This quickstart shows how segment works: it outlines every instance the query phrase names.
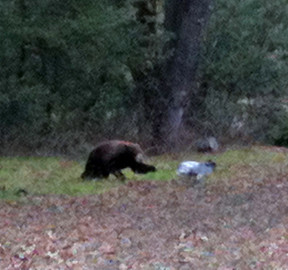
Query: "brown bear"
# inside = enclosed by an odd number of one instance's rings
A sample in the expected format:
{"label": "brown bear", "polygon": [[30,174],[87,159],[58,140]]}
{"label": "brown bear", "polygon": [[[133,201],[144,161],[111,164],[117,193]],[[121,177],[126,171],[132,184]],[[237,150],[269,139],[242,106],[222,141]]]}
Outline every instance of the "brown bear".
{"label": "brown bear", "polygon": [[118,140],[111,140],[100,143],[90,154],[87,161],[85,169],[81,176],[82,179],[104,178],[108,177],[110,173],[123,180],[126,178],[121,171],[122,169],[127,168],[131,168],[134,173],[141,173],[143,174],[156,171],[156,169],[154,166],[145,164],[143,162],[144,153],[139,145],[131,142],[122,141]]}

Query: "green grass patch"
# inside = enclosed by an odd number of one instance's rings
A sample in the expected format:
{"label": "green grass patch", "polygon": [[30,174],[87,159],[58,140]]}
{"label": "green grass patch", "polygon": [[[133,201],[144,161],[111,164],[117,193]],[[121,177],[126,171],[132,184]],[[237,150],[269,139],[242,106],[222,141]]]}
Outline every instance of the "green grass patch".
{"label": "green grass patch", "polygon": [[[0,160],[0,199],[9,199],[21,196],[24,193],[16,194],[23,189],[30,194],[64,194],[76,196],[99,193],[124,184],[111,175],[108,179],[97,181],[82,181],[80,177],[85,165],[85,161],[80,162],[67,160],[61,158],[51,157],[2,157]],[[148,162],[157,166],[157,172],[143,175],[136,175],[131,170],[127,169],[123,171],[128,180],[144,180],[167,181],[177,178],[176,171],[178,165],[181,161],[190,160],[205,161],[209,159],[216,161],[217,167],[215,173],[208,177],[208,183],[211,182],[223,181],[228,182],[238,177],[245,175],[252,178],[262,177],[268,177],[276,173],[288,174],[288,160],[286,152],[277,152],[270,148],[254,147],[252,148],[228,150],[222,153],[212,154],[184,153],[180,154],[166,155],[151,158]]]}

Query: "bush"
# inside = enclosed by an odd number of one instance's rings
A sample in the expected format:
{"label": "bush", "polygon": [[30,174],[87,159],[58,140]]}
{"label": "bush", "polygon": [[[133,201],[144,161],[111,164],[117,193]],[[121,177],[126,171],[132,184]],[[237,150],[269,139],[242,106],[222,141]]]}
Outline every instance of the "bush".
{"label": "bush", "polygon": [[[204,106],[199,111],[200,118],[206,120],[223,135],[229,135],[233,121],[244,121],[245,132],[260,140],[269,141],[274,137],[275,127],[282,125],[283,118],[286,114],[278,101],[287,95],[288,80],[287,82],[288,67],[286,61],[288,54],[286,48],[288,41],[288,26],[286,2],[282,0],[270,1],[266,0],[262,1],[253,0],[236,2],[225,0],[220,0],[215,3],[210,23],[204,38],[204,43],[200,76],[200,87],[204,102]],[[243,105],[243,100],[253,101],[253,105]]]}

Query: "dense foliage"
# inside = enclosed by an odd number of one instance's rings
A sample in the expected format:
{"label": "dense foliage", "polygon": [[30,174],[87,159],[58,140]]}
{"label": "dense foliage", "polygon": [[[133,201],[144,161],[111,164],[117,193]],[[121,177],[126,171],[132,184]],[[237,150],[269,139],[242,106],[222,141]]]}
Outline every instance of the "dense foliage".
{"label": "dense foliage", "polygon": [[134,83],[130,70],[139,69],[139,63],[143,62],[142,49],[140,44],[142,30],[135,18],[135,11],[132,6],[119,3],[115,4],[111,1],[62,1],[44,0],[30,1],[20,0],[18,1],[1,1],[0,15],[1,19],[1,31],[4,42],[0,45],[1,68],[0,89],[0,98],[1,136],[2,142],[18,140],[27,145],[35,145],[35,141],[41,144],[50,139],[56,139],[62,144],[68,139],[80,139],[82,133],[89,130],[96,136],[107,131],[108,127],[124,119],[128,109],[133,109],[129,99],[134,95],[133,90]]}
{"label": "dense foliage", "polygon": [[223,130],[231,128],[231,122],[233,129],[241,129],[242,134],[251,135],[258,139],[273,140],[281,135],[281,129],[287,118],[282,102],[287,93],[288,79],[287,81],[288,68],[287,64],[288,24],[287,16],[288,12],[286,1],[280,0],[272,1],[257,1],[253,0],[236,2],[224,0],[216,0],[209,27],[204,40],[202,68],[200,78],[202,86],[202,92],[205,97],[206,107],[202,108],[206,117],[213,119],[217,126]]}
{"label": "dense foliage", "polygon": [[[153,118],[149,116],[150,110],[147,102],[151,101],[157,91],[145,93],[145,89],[156,89],[158,82],[154,67],[163,65],[171,51],[162,51],[168,36],[163,29],[164,13],[162,0],[152,1],[130,0],[72,1],[40,0],[1,0],[0,5],[0,31],[1,35],[0,52],[0,126],[0,143],[3,154],[9,152],[13,149],[19,151],[33,151],[44,148],[71,152],[70,146],[79,145],[85,146],[85,142],[93,142],[104,138],[149,139],[149,127]],[[199,77],[200,87],[198,104],[190,102],[193,113],[185,115],[194,127],[197,119],[202,129],[222,135],[234,126],[250,127],[240,134],[252,135],[259,139],[278,138],[284,118],[279,98],[286,95],[288,67],[285,63],[288,25],[286,4],[284,0],[268,1],[260,1],[253,0],[236,3],[225,0],[216,0],[210,23],[205,37]],[[157,100],[164,95],[157,93]]]}

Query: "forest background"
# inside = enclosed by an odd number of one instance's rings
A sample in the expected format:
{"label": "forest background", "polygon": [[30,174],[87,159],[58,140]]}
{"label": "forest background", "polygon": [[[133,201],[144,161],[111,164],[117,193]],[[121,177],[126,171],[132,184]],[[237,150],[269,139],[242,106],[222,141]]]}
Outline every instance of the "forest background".
{"label": "forest background", "polygon": [[0,151],[1,155],[26,154],[74,154],[85,153],[100,140],[118,138],[140,142],[147,148],[152,147],[163,150],[180,149],[189,145],[198,138],[214,135],[219,141],[250,142],[259,142],[282,145],[288,145],[287,97],[288,75],[287,55],[288,33],[288,7],[285,0],[252,0],[236,2],[225,0],[186,1],[168,0],[98,0],[67,1],[49,0],[0,0]]}

